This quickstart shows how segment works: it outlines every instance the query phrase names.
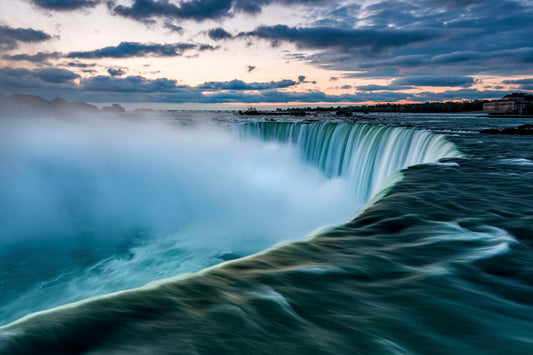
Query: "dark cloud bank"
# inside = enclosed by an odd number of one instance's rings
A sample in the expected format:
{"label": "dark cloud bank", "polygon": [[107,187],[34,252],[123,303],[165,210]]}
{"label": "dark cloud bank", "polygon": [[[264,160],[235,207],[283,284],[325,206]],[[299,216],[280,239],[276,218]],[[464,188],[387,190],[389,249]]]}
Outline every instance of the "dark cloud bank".
{"label": "dark cloud bank", "polygon": [[232,16],[237,13],[256,14],[260,12],[264,6],[272,4],[279,4],[287,6],[292,5],[302,5],[324,6],[331,2],[327,0],[257,0],[253,1],[245,0],[200,0],[182,1],[178,3],[172,3],[165,0],[134,0],[131,5],[126,5],[110,6],[114,14],[125,17],[144,22],[152,22],[154,18],[163,17],[184,20],[204,21],[210,19],[219,19]]}
{"label": "dark cloud bank", "polygon": [[95,102],[148,102],[171,103],[245,103],[268,102],[274,103],[293,102],[329,102],[400,101],[398,100],[424,101],[491,98],[499,98],[506,92],[500,91],[480,91],[473,89],[450,90],[443,93],[422,92],[417,94],[402,93],[389,90],[376,92],[358,92],[353,94],[329,95],[319,91],[293,92],[288,89],[307,82],[302,74],[297,80],[284,79],[279,81],[246,83],[240,80],[235,80],[224,82],[207,82],[197,86],[180,85],[174,80],[164,78],[148,79],[141,76],[98,76],[82,79],[76,74],[66,69],[48,68],[33,70],[6,68],[0,68],[0,91],[9,92],[22,92],[26,94],[37,94],[49,99],[59,96],[71,100]]}
{"label": "dark cloud bank", "polygon": [[[50,52],[39,52],[35,54],[25,54],[3,55],[2,58],[13,61],[27,61],[37,63],[43,63],[50,59],[59,59],[63,58],[74,59],[90,59],[113,58],[147,57],[147,56],[158,57],[167,57],[182,56],[187,51],[195,50],[199,52],[219,49],[218,47],[207,44],[183,43],[165,44],[130,42],[122,42],[116,46],[110,46],[89,51],[76,51],[68,53]],[[70,66],[84,67],[88,64],[76,63],[69,63]]]}
{"label": "dark cloud bank", "polygon": [[[505,76],[533,73],[533,3],[529,1],[507,0],[466,1],[406,0],[400,1],[382,0],[369,5],[331,0],[322,1],[314,0],[194,0],[170,2],[165,0],[134,0],[127,4],[117,4],[106,1],[112,14],[146,23],[160,19],[168,30],[182,32],[185,21],[221,20],[239,13],[258,14],[267,5],[305,6],[313,21],[302,27],[293,27],[285,25],[259,26],[254,29],[233,34],[222,27],[213,28],[206,33],[210,39],[223,45],[228,41],[268,42],[275,46],[288,43],[300,50],[314,50],[313,54],[292,52],[287,53],[287,60],[302,60],[323,68],[341,72],[333,77],[373,78],[392,79],[388,86],[370,85],[358,86],[358,93],[345,95],[329,95],[319,92],[289,92],[285,89],[293,85],[291,80],[266,83],[246,83],[238,80],[206,83],[199,87],[179,86],[174,80],[164,79],[149,80],[141,77],[122,77],[123,73],[109,71],[110,77],[99,76],[82,80],[74,86],[75,77],[66,74],[55,83],[54,75],[47,77],[42,72],[20,73],[19,80],[5,73],[0,74],[0,88],[8,88],[7,83],[37,91],[41,88],[58,91],[73,87],[72,96],[87,96],[89,101],[100,101],[111,94],[126,101],[181,102],[281,102],[293,101],[316,102],[343,102],[412,100],[417,101],[500,97],[503,92],[496,90],[479,91],[471,88],[475,84],[474,75]],[[208,44],[177,43],[169,44],[123,42],[118,45],[93,50],[67,53],[5,54],[3,59],[39,63],[63,57],[74,59],[124,58],[150,56],[166,57],[183,55],[187,51],[204,51],[219,48]],[[0,26],[0,49],[14,50],[20,42],[38,42],[50,39],[50,35],[38,30]],[[48,10],[66,11],[95,6],[99,0],[31,0],[35,5]],[[416,95],[403,93],[402,90],[419,87],[452,87],[456,89],[437,94],[426,92]],[[502,84],[513,85],[522,90],[533,90],[531,79],[509,80]]]}
{"label": "dark cloud bank", "polygon": [[215,48],[210,46],[206,47],[205,46],[188,43],[162,44],[146,44],[135,42],[121,42],[119,45],[106,47],[91,51],[86,51],[70,52],[65,57],[72,58],[94,59],[105,58],[126,58],[131,57],[154,56],[170,57],[173,56],[181,56],[187,50],[197,49],[201,51]]}
{"label": "dark cloud bank", "polygon": [[[315,23],[323,25],[332,24],[349,28],[359,25],[364,21],[366,29],[397,29],[401,34],[416,33],[427,31],[428,39],[417,42],[408,42],[416,37],[405,36],[406,41],[378,52],[360,51],[349,51],[350,43],[341,43],[341,49],[330,47],[317,54],[307,56],[303,59],[310,60],[315,64],[329,69],[353,71],[353,77],[369,77],[438,76],[501,75],[512,75],[528,73],[533,69],[533,43],[530,38],[533,31],[533,2],[505,0],[469,1],[445,1],[421,0],[389,1],[385,0],[373,4],[365,8],[365,12],[361,14],[359,6],[352,10],[349,5],[339,5],[324,13]],[[298,41],[299,47],[314,48],[317,44]],[[353,17],[354,12],[363,16]],[[272,31],[266,31],[267,35],[272,36]]]}
{"label": "dark cloud bank", "polygon": [[344,52],[349,52],[355,49],[368,48],[377,51],[387,48],[394,47],[400,47],[408,44],[430,40],[440,36],[439,32],[426,29],[411,30],[377,29],[345,29],[324,27],[310,28],[299,28],[282,25],[274,26],[262,26],[253,31],[240,33],[237,37],[254,37],[269,40],[275,44],[280,41],[295,43],[299,48],[320,49],[334,49]]}
{"label": "dark cloud bank", "polygon": [[208,35],[211,39],[216,41],[226,39],[232,39],[233,37],[230,33],[219,27],[220,28],[215,28],[208,31]]}
{"label": "dark cloud bank", "polygon": [[100,3],[100,0],[31,0],[31,2],[37,6],[48,10],[65,11],[74,10],[78,9],[83,8],[93,7]]}
{"label": "dark cloud bank", "polygon": [[5,26],[0,25],[0,50],[10,50],[18,48],[18,42],[40,42],[48,40],[52,38],[52,36],[42,31],[29,28],[16,28]]}
{"label": "dark cloud bank", "polygon": [[[533,31],[533,2],[507,0],[467,1],[451,1],[415,0],[396,1],[384,0],[365,7],[338,1],[330,1],[316,13],[316,20],[303,27],[292,27],[285,25],[259,26],[255,30],[232,34],[222,28],[212,29],[209,33],[210,38],[215,41],[241,38],[254,41],[268,40],[274,47],[284,43],[291,43],[299,49],[320,50],[314,54],[288,54],[290,59],[309,61],[318,66],[328,69],[352,72],[354,77],[369,78],[427,76],[512,75],[530,73],[533,69],[533,43],[530,38]],[[258,2],[256,6],[260,8],[271,2]],[[299,5],[312,5],[302,1]]]}
{"label": "dark cloud bank", "polygon": [[58,52],[39,52],[32,55],[27,54],[5,55],[1,58],[14,61],[27,61],[37,63],[41,63],[46,61],[50,59],[58,59],[62,57],[62,54]]}

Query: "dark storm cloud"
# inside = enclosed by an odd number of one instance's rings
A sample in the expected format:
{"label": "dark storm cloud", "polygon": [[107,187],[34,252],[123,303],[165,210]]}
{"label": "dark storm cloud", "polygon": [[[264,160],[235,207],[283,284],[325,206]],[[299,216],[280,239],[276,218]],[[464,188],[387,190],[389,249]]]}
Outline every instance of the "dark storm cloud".
{"label": "dark storm cloud", "polygon": [[427,64],[427,56],[423,55],[401,55],[394,57],[381,60],[369,61],[361,61],[360,67],[365,69],[369,68],[378,67],[405,67],[407,68],[418,67],[422,65]]}
{"label": "dark storm cloud", "polygon": [[31,55],[27,54],[5,55],[1,57],[4,59],[14,61],[27,61],[31,62],[38,63],[44,62],[49,59],[56,59],[61,58],[62,54],[58,52],[40,52]]}
{"label": "dark storm cloud", "polygon": [[440,75],[453,74],[461,76],[476,74],[507,75],[517,75],[532,70],[533,58],[533,48],[520,48],[483,53],[471,51],[463,52],[454,52],[436,55],[426,54],[418,54],[393,56],[394,51],[383,56],[372,57],[351,55],[343,53],[335,53],[328,51],[308,56],[305,59],[325,69],[346,71],[345,77],[390,77],[418,75]]}
{"label": "dark storm cloud", "polygon": [[55,84],[61,84],[69,82],[79,77],[80,76],[70,71],[65,69],[55,68],[46,68],[42,69],[34,70],[33,75],[43,81],[43,82]]}
{"label": "dark storm cloud", "polygon": [[204,50],[207,49],[214,49],[214,47],[206,48],[202,49],[199,45],[187,43],[163,44],[156,44],[152,43],[146,44],[135,42],[121,42],[120,45],[107,47],[90,51],[74,52],[67,53],[67,58],[84,58],[88,59],[109,58],[125,58],[132,57],[155,56],[167,57],[176,56],[181,56],[185,50],[198,49]]}
{"label": "dark storm cloud", "polygon": [[[430,26],[434,28],[438,27],[449,30],[451,34],[467,34],[461,30],[471,29],[470,34],[474,34],[478,28],[488,32],[501,32],[504,28],[518,30],[517,25],[528,19],[531,14],[528,14],[530,5],[526,2],[507,0],[465,1],[459,0],[460,6],[449,6],[451,1],[413,0],[396,1],[388,0],[383,0],[370,5],[364,8],[368,15],[360,19],[375,26],[418,27]],[[465,36],[464,40],[469,40],[469,36]]]}
{"label": "dark storm cloud", "polygon": [[422,86],[445,87],[455,87],[453,86],[467,87],[473,85],[475,81],[472,77],[458,76],[442,76],[435,75],[431,76],[411,76],[399,78],[392,81],[392,85],[399,86]]}
{"label": "dark storm cloud", "polygon": [[233,36],[222,28],[220,26],[219,28],[215,28],[208,31],[208,35],[211,39],[216,41],[225,39],[229,39],[233,38]]}
{"label": "dark storm cloud", "polygon": [[127,72],[122,68],[108,68],[108,73],[112,76],[121,76],[125,74]]}
{"label": "dark storm cloud", "polygon": [[15,28],[3,25],[0,25],[0,50],[9,50],[14,49],[18,47],[18,42],[40,42],[48,40],[52,38],[50,35],[42,31],[29,28]]}
{"label": "dark storm cloud", "polygon": [[[304,6],[301,23],[305,23],[305,27],[273,26],[262,26],[235,36],[221,27],[211,29],[207,34],[212,40],[265,40],[276,46],[287,41],[302,49],[312,49],[315,53],[287,53],[287,59],[305,61],[324,69],[344,71],[336,76],[398,79],[406,83],[414,77],[435,76],[442,78],[448,75],[448,81],[438,86],[455,84],[450,77],[469,77],[473,75],[522,75],[533,71],[533,45],[531,41],[533,30],[533,2],[523,0],[452,0],[448,1],[430,0],[377,0],[368,5],[363,2],[331,0],[135,0],[116,2],[105,0],[113,14],[145,22],[161,19],[167,29],[180,33],[184,29],[179,25],[185,20],[199,21],[224,19],[239,14],[258,14],[267,6],[275,4],[286,6]],[[108,47],[86,52],[74,52],[67,55],[71,58],[122,58],[138,56],[181,56],[186,49],[165,45],[125,42],[115,47]],[[65,10],[93,6],[102,0],[28,0],[46,9]],[[47,59],[45,53],[28,55],[20,54],[4,57],[4,59],[40,62]],[[9,39],[0,31],[0,49],[13,49],[19,40]],[[196,44],[195,51],[212,50],[219,47]],[[472,84],[459,79],[454,86],[461,88]],[[425,80],[421,85],[437,86],[438,82]],[[365,92],[382,92],[367,86]],[[393,83],[389,91],[396,91]]]}
{"label": "dark storm cloud", "polygon": [[[189,101],[185,102],[206,102],[207,98],[216,96],[218,91],[240,92],[248,90],[262,91],[278,89],[298,85],[297,81],[289,80],[284,80],[260,83],[247,83],[240,80],[235,80],[223,82],[209,82],[196,86],[178,85],[176,80],[163,78],[157,79],[148,79],[141,76],[130,76],[123,78],[104,76],[97,76],[90,78],[81,80],[79,89],[83,92],[135,93],[149,93],[161,95],[176,94],[185,95]],[[204,92],[211,93],[205,97]]]}
{"label": "dark storm cloud", "polygon": [[526,48],[508,49],[490,52],[468,51],[459,51],[437,55],[429,59],[429,64],[450,64],[481,61],[487,62],[502,59],[507,60],[511,59],[513,63],[519,62],[524,63],[533,63],[533,47],[524,47]]}
{"label": "dark storm cloud", "polygon": [[177,3],[172,3],[166,0],[134,0],[132,4],[128,6],[123,5],[111,6],[114,14],[145,22],[152,22],[154,18],[160,17],[182,19],[188,19],[198,21],[202,21],[210,19],[218,19],[232,16],[236,13],[256,14],[261,12],[263,7],[273,3],[280,4],[287,6],[294,5],[306,5],[323,6],[334,1],[314,0],[257,0],[253,1],[245,0],[201,0],[181,1]]}
{"label": "dark storm cloud", "polygon": [[[292,60],[303,60],[325,69],[345,71],[347,76],[376,77],[450,76],[491,75],[518,75],[533,71],[533,45],[531,41],[533,30],[533,2],[523,0],[452,0],[448,1],[430,0],[377,0],[368,5],[363,2],[331,0],[131,0],[117,5],[114,1],[107,1],[112,13],[139,21],[150,22],[162,17],[167,29],[181,33],[182,27],[173,24],[183,20],[205,21],[228,18],[240,13],[259,14],[267,5],[304,6],[303,19],[314,19],[304,27],[274,26],[262,26],[235,36],[220,27],[210,30],[208,34],[212,40],[229,40],[233,38],[262,39],[277,45],[283,42],[294,43],[298,48],[318,50],[313,54],[301,53],[288,54]],[[88,58],[141,56],[148,55],[162,56],[181,55],[182,51],[169,49],[132,49],[128,55],[119,48],[111,55],[100,52],[111,51],[109,47],[90,52],[80,52]],[[44,8],[60,10],[92,6],[101,0],[28,0]],[[0,49],[16,47],[17,40],[4,40],[0,30]]]}
{"label": "dark storm cloud", "polygon": [[5,76],[17,78],[20,78],[24,76],[32,75],[32,71],[22,68],[17,68],[3,67],[5,68],[0,68],[0,75]]}
{"label": "dark storm cloud", "polygon": [[[336,95],[329,95],[323,92],[318,91],[308,92],[283,92],[275,90],[269,90],[256,93],[250,93],[233,91],[221,92],[209,95],[200,95],[189,92],[187,98],[183,98],[182,93],[176,94],[164,94],[156,97],[161,102],[188,102],[192,98],[201,103],[255,103],[259,102],[278,103],[300,102],[313,103],[323,102],[328,103],[335,103],[366,102],[370,101],[381,102],[387,101],[396,102],[403,100],[424,102],[427,101],[434,101],[438,95],[430,92],[424,92],[417,94],[412,94],[388,91],[373,93],[363,93]],[[457,100],[486,98],[498,98],[504,95],[506,92],[497,91],[457,90],[451,90],[441,94],[445,100]]]}
{"label": "dark storm cloud", "polygon": [[385,0],[376,2],[360,9],[341,3],[331,7],[323,13],[318,13],[314,25],[333,24],[364,29],[400,29],[404,31],[413,31],[427,29],[443,35],[430,40],[398,47],[391,47],[382,52],[360,51],[348,51],[341,48],[324,47],[324,51],[302,58],[327,69],[353,71],[353,75],[371,77],[427,75],[455,75],[464,76],[474,74],[509,75],[521,74],[532,70],[533,52],[531,37],[533,30],[533,3],[529,1],[515,1],[511,0],[463,1],[412,0],[394,1]]}
{"label": "dark storm cloud", "polygon": [[263,7],[273,4],[278,4],[284,6],[290,6],[301,5],[310,6],[316,8],[321,8],[327,6],[331,3],[335,3],[337,0],[257,0],[253,1],[247,0],[233,0],[233,8],[235,12],[241,12],[249,14],[257,14],[261,12]]}
{"label": "dark storm cloud", "polygon": [[507,91],[493,90],[462,89],[461,89],[457,90],[453,90],[445,91],[440,93],[430,92],[423,92],[415,94],[409,94],[406,100],[413,101],[419,101],[424,102],[431,101],[460,100],[458,101],[465,100],[490,99],[500,98],[507,94]]}
{"label": "dark storm cloud", "polygon": [[136,20],[145,21],[152,19],[154,17],[171,17],[183,19],[190,19],[200,21],[207,19],[214,19],[222,17],[228,14],[232,6],[232,0],[193,0],[176,5],[167,1],[139,0],[135,0],[131,6],[120,5],[113,8],[113,12],[118,15],[131,18]]}
{"label": "dark storm cloud", "polygon": [[529,84],[533,84],[533,78],[524,78],[526,79],[510,80],[504,80],[503,83],[506,84],[514,84],[518,85]]}
{"label": "dark storm cloud", "polygon": [[180,85],[174,80],[164,78],[148,79],[141,76],[118,77],[106,76],[97,76],[80,80],[79,86],[72,81],[78,77],[75,73],[62,69],[49,68],[34,70],[7,68],[0,68],[0,90],[7,92],[19,92],[27,94],[38,94],[49,99],[59,96],[68,99],[95,102],[110,102],[114,101],[127,102],[218,103],[245,103],[268,102],[274,103],[301,102],[313,103],[320,102],[334,103],[339,102],[363,102],[372,101],[381,102],[385,101],[394,102],[402,100],[415,101],[458,100],[502,97],[507,91],[481,91],[473,89],[450,90],[442,93],[423,92],[414,94],[387,90],[376,92],[358,92],[354,94],[330,95],[320,91],[292,92],[280,91],[279,88],[298,84],[289,80],[267,83],[243,83],[238,81],[206,83],[195,87]]}
{"label": "dark storm cloud", "polygon": [[533,84],[522,84],[520,87],[521,90],[532,91],[533,91]]}
{"label": "dark storm cloud", "polygon": [[521,90],[533,91],[533,78],[524,78],[526,79],[510,80],[506,80],[501,83],[505,84],[518,85],[518,88]]}
{"label": "dark storm cloud", "polygon": [[59,90],[71,90],[76,87],[72,81],[80,76],[66,69],[52,68],[47,68],[32,70],[6,67],[0,69],[0,89],[7,91],[19,91],[25,93],[35,93]]}
{"label": "dark storm cloud", "polygon": [[157,79],[148,79],[141,76],[129,76],[124,78],[120,78],[107,76],[98,76],[81,80],[80,86],[81,90],[92,91],[129,92],[172,92],[177,91],[182,92],[185,90],[198,93],[225,90],[235,91],[256,90],[269,90],[289,87],[299,84],[295,81],[285,79],[285,80],[266,82],[255,82],[249,83],[239,80],[235,80],[224,82],[207,82],[197,86],[193,87],[182,85],[178,85],[176,80],[163,78]]}
{"label": "dark storm cloud", "polygon": [[337,95],[329,95],[320,91],[308,92],[291,92],[267,91],[251,95],[231,93],[221,93],[217,96],[209,97],[213,100],[220,100],[214,102],[243,102],[247,103],[260,102],[321,102],[331,103],[344,102],[397,102],[402,100],[420,102],[448,100],[471,100],[489,98],[500,98],[509,92],[496,90],[489,90],[482,91],[474,89],[462,89],[458,90],[450,90],[440,93],[426,92],[422,92],[414,94],[391,91],[374,92]]}
{"label": "dark storm cloud", "polygon": [[166,79],[167,78],[153,79],[147,79],[141,76],[129,76],[125,78],[119,78],[107,76],[97,76],[81,80],[80,85],[80,90],[93,91],[118,92],[167,92],[176,90],[178,87],[176,80]]}
{"label": "dark storm cloud", "polygon": [[284,25],[278,25],[274,26],[260,26],[256,30],[247,32],[240,33],[238,37],[253,37],[271,41],[275,46],[280,42],[290,42],[295,44],[299,48],[322,49],[332,48],[342,52],[363,48],[368,48],[377,51],[387,48],[404,46],[413,43],[426,41],[440,37],[439,31],[428,29],[407,30],[387,29],[350,29],[327,27],[307,27],[305,28],[291,27]]}
{"label": "dark storm cloud", "polygon": [[62,11],[66,11],[89,7],[93,7],[100,3],[100,0],[32,0],[30,1],[39,7],[50,10]]}
{"label": "dark storm cloud", "polygon": [[494,57],[494,55],[492,56],[488,53],[479,52],[468,50],[466,51],[460,51],[448,53],[437,55],[429,59],[429,62],[436,64],[452,64],[456,63],[473,61],[482,59],[487,58]]}
{"label": "dark storm cloud", "polygon": [[284,88],[297,85],[299,82],[291,80],[285,79],[280,81],[262,82],[257,82],[247,83],[240,80],[235,80],[224,82],[207,82],[198,86],[197,88],[203,90],[209,91],[228,90],[234,90],[238,91],[243,90],[260,90],[275,89]]}

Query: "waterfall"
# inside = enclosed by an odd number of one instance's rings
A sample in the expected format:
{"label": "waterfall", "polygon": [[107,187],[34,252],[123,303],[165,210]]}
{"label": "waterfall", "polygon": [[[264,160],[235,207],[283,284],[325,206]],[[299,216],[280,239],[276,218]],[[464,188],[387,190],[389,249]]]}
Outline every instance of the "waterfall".
{"label": "waterfall", "polygon": [[9,276],[0,287],[0,320],[11,321],[24,315],[100,295],[141,286],[151,281],[188,272],[194,272],[229,259],[254,254],[280,242],[301,239],[320,228],[346,222],[366,203],[370,204],[387,190],[380,189],[390,175],[407,166],[460,155],[456,148],[442,136],[423,131],[372,125],[320,123],[316,124],[258,123],[230,124],[228,130],[216,125],[185,126],[151,121],[101,121],[95,120],[64,122],[33,120],[3,124],[4,139],[0,143],[0,209],[7,212],[0,216],[0,230],[4,233],[0,243],[0,273],[8,271]]}
{"label": "waterfall", "polygon": [[286,143],[297,146],[301,153],[302,158],[307,162],[321,169],[328,178],[341,177],[347,178],[356,197],[358,205],[365,203],[378,192],[385,180],[394,172],[412,165],[437,161],[442,158],[462,156],[461,152],[443,136],[426,131],[395,127],[389,127],[365,124],[341,124],[327,123],[305,124],[269,122],[244,123],[240,129],[241,138],[246,139],[253,137],[268,141],[274,141]]}

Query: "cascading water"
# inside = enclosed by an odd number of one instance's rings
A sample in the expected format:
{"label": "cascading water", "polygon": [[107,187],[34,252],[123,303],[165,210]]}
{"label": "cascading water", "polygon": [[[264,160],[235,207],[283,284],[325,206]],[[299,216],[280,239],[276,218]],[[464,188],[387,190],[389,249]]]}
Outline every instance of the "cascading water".
{"label": "cascading water", "polygon": [[304,160],[321,169],[327,177],[343,177],[347,179],[354,192],[354,197],[359,207],[377,193],[384,182],[392,173],[411,165],[434,162],[446,157],[457,157],[463,154],[442,136],[425,131],[373,125],[319,123],[315,124],[304,124],[261,122],[243,124],[241,132],[242,137],[257,137],[269,141],[273,140],[294,145],[299,149]]}
{"label": "cascading water", "polygon": [[[91,160],[94,174],[104,182],[121,171],[122,192],[128,186],[141,190],[143,204],[138,204],[139,191],[126,200],[123,218],[136,211],[129,220],[150,222],[148,211],[157,216],[175,205],[159,203],[174,201],[180,193],[160,195],[158,191],[195,191],[195,205],[217,231],[230,231],[227,240],[251,247],[235,257],[250,254],[260,241],[272,246],[277,240],[301,239],[191,274],[163,279],[159,273],[144,287],[85,300],[25,317],[0,328],[0,353],[8,355],[41,353],[58,354],[116,354],[235,353],[412,354],[438,353],[442,354],[533,353],[532,251],[533,150],[530,137],[472,134],[482,122],[509,126],[509,118],[481,118],[476,115],[386,115],[387,128],[374,125],[250,123],[227,124],[232,130],[214,130],[226,143],[212,145],[206,138],[210,131],[180,130],[182,137],[168,128],[150,131],[158,140],[146,142],[147,127],[131,132],[129,123],[120,127],[119,141],[129,148],[133,140],[143,142],[140,149],[123,149],[117,157],[115,144],[102,145],[112,169],[104,169],[99,156]],[[179,263],[188,251],[172,238],[163,240],[163,249],[147,242],[129,250],[133,256],[101,261],[92,276],[96,284],[107,281],[106,271],[131,270],[119,276],[168,269],[168,261]],[[237,232],[247,225],[250,231],[279,233],[303,221],[317,220],[330,211],[335,216],[345,213],[343,224],[322,230],[302,240],[303,233],[267,239],[255,234],[245,239]],[[469,156],[414,166],[391,175],[398,182],[392,186],[388,173],[403,166],[461,155],[443,136],[397,127],[396,122],[423,128],[469,129],[468,133],[455,133],[450,138]],[[190,238],[200,255],[210,257],[224,244],[214,233],[210,239]],[[79,156],[80,148],[70,144],[69,149],[54,149],[59,157]],[[39,162],[49,155],[50,145],[39,144],[38,154],[29,154]],[[40,164],[37,170],[49,177],[55,176],[54,164]],[[351,221],[350,217],[365,199],[356,197],[358,191],[368,197],[376,193]],[[326,202],[345,199],[347,210],[334,208]],[[3,268],[7,261],[0,257],[3,284],[13,271]],[[221,197],[222,213],[216,212],[213,194]],[[80,172],[75,159],[64,159],[72,170]],[[69,174],[87,185],[87,174]],[[286,213],[291,204],[305,216]],[[154,189],[153,181],[164,182],[164,189]],[[187,164],[182,158],[200,149]],[[74,190],[63,178],[64,193]],[[125,161],[136,162],[124,172]],[[174,172],[190,170],[186,178]],[[70,290],[60,287],[58,298]],[[25,264],[27,270],[36,275],[36,269]],[[176,146],[172,145],[178,137],[185,140]],[[101,200],[101,194],[95,194],[93,202]],[[116,189],[103,189],[106,196]],[[96,204],[100,212],[106,204]],[[211,113],[214,119],[223,113]],[[185,190],[177,188],[185,182]]]}
{"label": "cascading water", "polygon": [[[0,160],[2,167],[10,166],[1,173],[0,193],[5,214],[0,219],[0,227],[6,237],[0,244],[0,253],[4,255],[0,272],[6,275],[0,313],[6,322],[28,313],[98,295],[140,286],[150,281],[186,272],[193,272],[231,258],[252,254],[285,240],[301,239],[316,228],[346,221],[376,193],[389,175],[407,166],[460,155],[453,145],[441,136],[422,131],[367,125],[337,124],[250,123],[233,125],[240,140],[219,127],[189,128],[157,123],[116,121],[112,122],[28,122],[8,127]],[[39,257],[37,250],[47,250]]]}

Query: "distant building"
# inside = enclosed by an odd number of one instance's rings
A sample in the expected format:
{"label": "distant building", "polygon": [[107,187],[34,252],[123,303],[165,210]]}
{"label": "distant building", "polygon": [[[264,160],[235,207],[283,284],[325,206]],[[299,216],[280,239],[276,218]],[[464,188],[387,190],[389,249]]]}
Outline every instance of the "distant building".
{"label": "distant building", "polygon": [[487,102],[483,104],[483,111],[491,114],[514,115],[530,114],[531,110],[533,106],[533,96],[521,93],[513,93],[515,94],[506,95],[500,101]]}
{"label": "distant building", "polygon": [[515,112],[515,102],[513,101],[495,101],[493,102],[488,102],[483,104],[483,111],[492,114],[514,114]]}

